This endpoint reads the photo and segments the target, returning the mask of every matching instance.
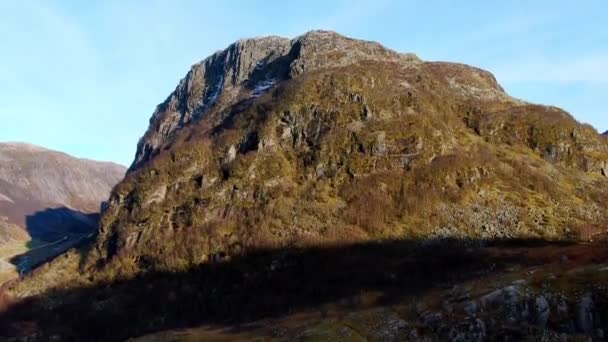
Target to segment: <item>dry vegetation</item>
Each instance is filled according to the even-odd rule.
[[[231,317],[236,313],[275,314],[290,303],[319,304],[310,298],[339,298],[351,279],[363,289],[385,283],[391,264],[392,257],[405,257],[413,272],[401,278],[399,284],[436,285],[434,277],[473,276],[469,267],[489,267],[484,261],[424,248],[416,261],[398,253],[430,242],[475,245],[516,238],[553,240],[588,239],[608,221],[607,141],[591,128],[580,124],[560,109],[531,105],[508,97],[488,72],[461,65],[445,63],[409,63],[362,61],[304,73],[298,77],[280,82],[262,97],[249,98],[246,93],[232,102],[223,98],[198,121],[191,123],[169,139],[170,143],[154,158],[128,175],[114,190],[95,242],[69,257],[69,268],[55,263],[10,289],[13,296],[23,296],[27,290],[35,293],[58,283],[60,291],[50,295],[54,301],[74,288],[76,298],[98,296],[91,308],[74,305],[79,312],[103,315],[95,331],[104,332],[106,320],[128,320],[133,317],[158,320],[132,330],[123,325],[116,335],[148,331],[156,327],[210,317]],[[284,253],[297,253],[287,271],[273,278],[273,270],[282,265]],[[398,240],[379,261],[375,259],[385,246],[365,243]],[[166,296],[167,301],[136,302],[144,297]],[[40,325],[53,326],[60,315],[51,316]],[[299,282],[303,277],[313,283],[309,289]],[[70,301],[56,310],[70,311]],[[61,266],[64,273],[59,280],[54,275]],[[437,271],[425,278],[429,268]],[[298,259],[301,251],[308,259]],[[167,315],[149,316],[160,311]]]
[[[443,64],[425,64],[410,68],[376,62],[365,62],[355,65],[311,73],[285,83],[247,106],[219,107],[176,137],[172,147],[132,174],[115,190],[95,249],[89,256],[85,266],[104,269],[111,273],[129,274],[141,269],[184,270],[201,263],[229,257],[254,248],[333,244],[387,238],[491,238],[538,237],[553,239],[576,236],[579,230],[606,222],[607,179],[601,173],[607,159],[608,144],[596,132],[557,109],[518,102],[505,95],[475,98],[462,96],[439,76],[446,72]],[[491,78],[474,76],[477,71],[456,65],[448,68],[454,79],[468,87],[487,88]]]

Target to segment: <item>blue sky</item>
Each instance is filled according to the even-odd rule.
[[[608,94],[608,27],[605,21],[608,5],[607,1],[401,1],[397,0],[349,1],[195,1],[115,0],[97,1],[7,0],[0,3],[0,141],[25,141],[86,158],[114,161],[126,165],[132,162],[137,141],[144,132],[155,106],[164,100],[194,63],[240,38],[273,34],[292,37],[313,29],[331,29],[352,37],[378,41],[388,47],[403,52],[413,52],[425,60],[443,60],[467,63],[492,71],[508,92],[517,97],[534,102],[557,105],[569,111],[580,121],[590,123],[601,131],[608,130],[608,107],[603,101]]]

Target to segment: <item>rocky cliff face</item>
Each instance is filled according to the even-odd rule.
[[[301,74],[323,68],[346,66],[360,60],[370,60],[400,62],[420,62],[414,55],[402,55],[386,49],[377,43],[354,40],[326,31],[313,31],[292,40],[279,37],[270,37],[240,40],[222,51],[217,52],[199,63],[195,64],[170,96],[158,106],[150,121],[150,126],[138,145],[136,156],[131,169],[136,169],[156,154],[171,142],[175,132],[189,123],[200,119],[213,108],[233,105],[235,101],[248,97],[257,97],[278,82],[296,77]]]
[[[40,147],[18,143],[1,143],[0,148],[0,214],[5,224],[4,232],[8,232],[8,227],[13,227],[12,231],[20,233],[5,234],[7,239],[25,240],[29,234],[38,234],[38,238],[44,238],[46,234],[51,239],[69,230],[71,220],[85,224],[89,231],[95,227],[82,214],[99,212],[101,202],[106,201],[113,186],[121,180],[125,172],[125,168],[115,164],[98,162],[73,158],[65,154],[44,149]],[[52,213],[51,210],[63,208],[63,213]]]
[[[264,246],[336,243],[391,237],[395,238],[438,239],[449,238],[481,240],[530,236],[549,238],[576,236],[584,226],[606,221],[608,143],[589,126],[582,125],[559,108],[531,104],[508,96],[488,71],[460,64],[422,61],[412,54],[400,54],[375,43],[347,38],[331,32],[314,31],[292,40],[276,37],[242,40],[196,64],[153,115],[149,129],[139,143],[137,155],[129,176],[112,194],[108,212],[104,215],[96,249],[89,257],[89,265],[107,265],[120,255],[121,270],[189,267]]]

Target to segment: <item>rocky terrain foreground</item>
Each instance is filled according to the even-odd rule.
[[[533,104],[508,96],[490,72],[462,64],[423,61],[413,54],[397,53],[377,43],[351,39],[330,31],[312,31],[296,38],[266,37],[239,41],[194,65],[166,100],[156,108],[127,176],[112,192],[94,241],[72,250],[4,289],[3,332],[16,338],[112,340],[141,336],[145,339],[203,339],[399,340],[576,339],[582,336],[603,338],[606,327],[605,259],[607,246],[603,240],[608,214],[608,140],[589,125],[580,124],[568,113],[556,107]]]
[[[0,259],[0,284],[7,279],[15,276],[15,261],[9,261],[14,256],[31,250],[27,262],[31,267],[68,248],[83,237],[95,231],[101,203],[108,199],[112,187],[124,177],[125,168],[115,164],[78,159],[62,153],[23,143],[0,143]],[[22,260],[24,268],[26,260]]]
[[[458,263],[452,263],[451,276],[425,276],[438,281],[419,293],[403,291],[409,285],[403,272],[412,271],[412,265],[404,260],[394,261],[399,267],[386,269],[386,286],[390,291],[363,291],[353,298],[346,298],[311,309],[236,326],[209,325],[200,327],[162,332],[132,339],[136,341],[267,341],[271,340],[288,341],[430,341],[439,340],[462,341],[504,340],[553,341],[582,341],[592,338],[603,341],[606,337],[606,310],[608,271],[606,260],[608,249],[605,244],[540,244],[520,241],[515,244],[498,245],[479,249],[470,249],[445,255],[462,257],[461,262],[471,262],[467,267]],[[486,262],[474,261],[479,258],[489,258]],[[474,270],[473,274],[457,273],[467,271]]]

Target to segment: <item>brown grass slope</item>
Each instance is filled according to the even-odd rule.
[[[311,63],[309,59],[323,60],[299,74],[290,74],[259,96],[246,88],[219,98],[198,120],[194,120],[166,138],[163,148],[148,162],[140,165],[113,191],[108,212],[103,217],[96,247],[88,257],[86,267],[128,274],[143,269],[182,270],[205,262],[226,258],[254,248],[334,244],[391,238],[438,238],[487,239],[520,237],[557,239],[574,236],[580,231],[606,222],[608,144],[591,126],[583,125],[558,108],[530,104],[509,97],[488,72],[461,64],[422,62],[411,56],[404,57],[373,43],[354,41],[323,31],[309,39],[319,39],[312,55],[302,52],[289,66]],[[346,64],[343,55],[351,56]]]
[[[154,136],[157,128],[167,124],[175,130],[161,137],[158,150],[144,153],[129,175],[113,190],[107,212],[103,215],[97,240],[81,264],[81,271],[95,279],[131,275],[142,270],[174,271],[225,259],[254,249],[344,244],[387,239],[474,239],[531,238],[560,239],[593,234],[606,220],[608,143],[591,126],[583,125],[558,108],[530,104],[508,96],[489,72],[459,64],[421,61],[414,56],[398,54],[375,43],[354,40],[325,31],[312,32],[289,42],[292,47],[273,48],[286,42],[276,37],[242,41],[213,56],[220,56],[221,76],[195,78],[197,65],[166,102],[158,107],[149,130],[139,144],[150,150],[146,137]],[[268,56],[254,63],[255,67],[234,67],[229,52],[262,45]],[[217,79],[229,79],[214,96],[214,101],[195,119],[189,104]],[[178,127],[171,120],[175,117],[192,116]],[[217,66],[207,60],[201,63],[217,74]],[[253,79],[270,85],[261,93]],[[267,73],[277,82],[269,83]]]

